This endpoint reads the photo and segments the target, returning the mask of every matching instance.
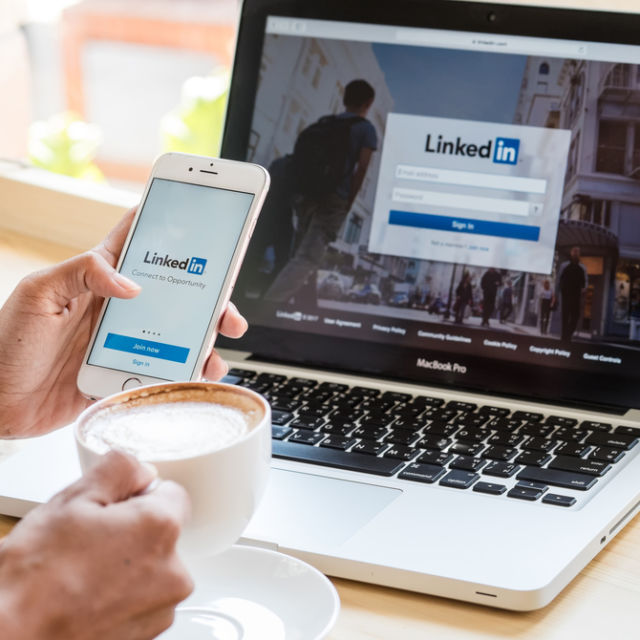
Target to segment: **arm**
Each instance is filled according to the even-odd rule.
[[[363,147],[360,152],[357,164],[351,180],[351,189],[348,202],[348,209],[351,209],[364,180],[370,161],[373,149],[365,147]]]
[[[26,516],[0,545],[0,637],[15,640],[120,640],[124,638],[152,639],[172,624],[175,606],[192,592],[193,584],[176,554],[175,544],[181,527],[190,509],[184,489],[171,482],[163,482],[151,493],[139,495],[155,477],[151,468],[122,453],[111,452],[84,477]]]
[[[114,266],[122,248],[133,217],[133,209],[121,221],[100,245],[93,249],[53,267],[28,276],[17,287],[0,311],[0,438],[22,437],[42,434],[72,421],[90,402],[79,393],[76,384],[76,377],[104,297],[133,298],[139,293],[140,287],[115,271]],[[220,332],[231,337],[240,337],[247,328],[246,322],[231,304],[221,320]],[[213,351],[203,372],[208,379],[216,379],[226,374],[226,365]]]

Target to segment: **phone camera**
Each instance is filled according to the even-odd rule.
[[[492,23],[496,21],[497,17],[496,13],[492,11],[487,14],[487,21]]]
[[[192,166],[191,168],[190,166],[188,170],[191,172],[193,170]]]
[[[210,166],[213,167],[213,163],[210,163]]]

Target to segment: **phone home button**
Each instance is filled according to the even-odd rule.
[[[128,379],[123,383],[122,388],[123,392],[125,390],[132,389],[143,385],[140,379],[133,377]]]

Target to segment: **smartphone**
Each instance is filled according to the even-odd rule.
[[[111,298],[105,300],[77,378],[78,389],[87,397],[97,399],[125,389],[166,381],[185,381],[199,379],[214,342],[220,317],[227,305],[244,255],[269,185],[269,175],[265,169],[255,164],[177,153],[161,155],[156,161],[120,256],[117,268],[121,273],[141,286],[142,290],[136,298],[126,300]]]

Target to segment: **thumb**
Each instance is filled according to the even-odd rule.
[[[140,286],[116,271],[101,254],[95,251],[89,251],[85,253],[70,259],[40,274],[39,290],[48,292],[55,305],[61,309],[66,306],[79,295],[90,292],[100,297],[109,297],[130,298],[136,296],[141,290]]]
[[[151,465],[142,463],[131,455],[121,451],[113,450],[104,455],[85,475],[79,482],[79,487],[80,493],[85,493],[93,501],[105,505],[126,500],[131,497],[142,493],[157,478],[157,471]]]

